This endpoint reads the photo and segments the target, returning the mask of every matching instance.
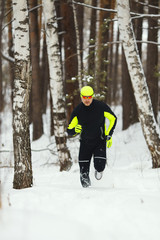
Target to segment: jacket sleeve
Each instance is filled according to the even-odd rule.
[[[110,124],[109,125],[108,130],[105,123],[105,135],[110,135],[111,137],[113,133],[117,122],[117,118],[116,116],[108,106],[107,107],[107,111],[104,111],[104,117],[108,119]]]
[[[68,135],[73,136],[77,135],[77,133],[75,131],[75,127],[78,123],[78,119],[74,112],[73,112],[71,116],[71,117],[67,130]]]

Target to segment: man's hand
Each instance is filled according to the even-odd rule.
[[[108,147],[109,149],[112,145],[112,137],[108,135],[109,136],[106,136],[107,149]]]
[[[77,133],[81,133],[82,129],[82,126],[79,124],[78,123],[75,127],[75,132]]]

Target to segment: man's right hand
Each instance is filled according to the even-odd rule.
[[[75,127],[75,132],[77,133],[81,133],[82,129],[82,126],[79,124],[78,123]]]

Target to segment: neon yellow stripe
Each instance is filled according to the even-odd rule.
[[[104,117],[108,118],[108,119],[110,122],[108,129],[107,129],[105,124],[105,135],[108,135],[114,124],[116,119],[113,115],[107,112],[104,112]]]
[[[72,120],[68,127],[68,129],[72,129],[75,128],[75,127],[78,123],[78,118],[75,116]]]

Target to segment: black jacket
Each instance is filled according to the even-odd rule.
[[[68,128],[67,129],[68,134],[73,136],[78,134],[75,131],[75,127],[78,123],[82,126],[81,139],[94,139],[99,138],[104,139],[105,135],[109,135],[112,136],[115,126],[116,126],[117,118],[108,105],[107,105],[103,102],[93,99],[93,100],[90,106],[85,106],[82,102],[73,110]],[[105,117],[109,119],[109,126],[107,130],[105,122]]]

